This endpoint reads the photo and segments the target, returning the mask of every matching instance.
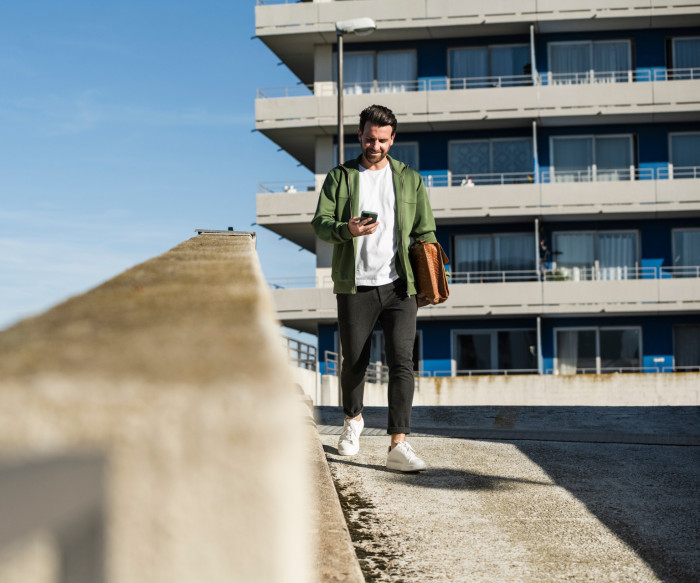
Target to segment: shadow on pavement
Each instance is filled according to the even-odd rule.
[[[414,407],[412,427],[415,433],[434,436],[510,442],[550,477],[552,482],[526,482],[564,488],[585,505],[588,511],[629,547],[666,583],[698,581],[700,570],[700,446],[700,407],[491,407]],[[515,488],[520,480],[443,468],[431,468],[428,472],[420,474],[396,474],[395,481],[427,488],[486,490]],[[334,407],[318,407],[315,414],[319,425],[342,425],[342,409]],[[387,408],[367,407],[363,412],[366,428],[385,428]],[[327,448],[329,462],[362,466],[386,472],[386,467],[336,459],[335,448]]]
[[[669,583],[697,581],[700,570],[700,502],[696,491],[700,476],[700,447],[688,447],[540,442],[520,442],[515,444],[523,454],[543,469],[557,485],[566,489],[587,507],[595,517],[642,558],[662,581]]]
[[[391,480],[397,483],[404,483],[425,488],[456,490],[503,490],[515,487],[519,484],[553,486],[550,482],[535,481],[499,476],[486,475],[450,468],[431,467],[425,472],[402,472],[389,469],[382,465],[363,463],[349,459],[337,457],[337,448],[324,445],[323,450],[332,457],[327,456],[329,464],[340,464],[364,468],[386,473],[392,476]]]

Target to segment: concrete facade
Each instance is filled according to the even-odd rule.
[[[500,407],[519,406],[614,407],[661,407],[700,406],[700,373],[685,373],[674,375],[645,374],[573,375],[569,376],[547,375],[528,375],[453,377],[417,377],[413,405],[418,406],[496,406]],[[320,386],[315,382],[309,382],[304,388],[317,406],[340,406],[338,376],[322,375]],[[365,383],[364,404],[368,406],[388,407],[387,388],[385,384]]]

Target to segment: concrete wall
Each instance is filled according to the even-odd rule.
[[[494,121],[530,120],[536,115],[543,125],[577,124],[580,117],[600,116],[596,122],[611,123],[626,123],[681,120],[671,115],[698,111],[699,104],[693,96],[698,94],[700,81],[684,80],[647,83],[622,83],[525,87],[513,87],[503,90],[486,89],[418,91],[392,94],[390,105],[404,131],[412,131],[416,124],[428,124],[437,129],[447,129],[455,124],[475,123],[487,119]],[[276,129],[333,127],[337,120],[337,97],[330,95],[256,99],[255,107],[256,128],[261,131]],[[357,112],[377,101],[377,95],[371,94],[345,96],[344,123],[352,127],[356,122]]]
[[[581,281],[525,282],[454,284],[450,286],[450,299],[446,303],[419,310],[419,320],[446,319],[465,316],[522,315],[567,315],[598,314],[604,311],[609,314],[632,314],[647,315],[685,313],[700,306],[700,279],[696,278]],[[331,287],[319,288],[278,289],[272,291],[278,316],[287,326],[303,326],[307,322],[334,323],[337,319],[337,307]],[[324,276],[323,283],[331,285]]]
[[[269,297],[251,236],[198,236],[84,294],[0,333],[0,498],[14,472],[6,469],[7,464],[88,454],[104,461],[104,577],[62,577],[64,581],[151,583],[256,581],[299,582],[310,580],[309,484],[303,422],[299,398],[294,392]],[[12,545],[0,547],[0,581],[55,581],[63,569],[60,562],[75,525],[85,519],[78,510],[46,526],[50,532],[18,533]],[[54,484],[28,480],[26,487],[38,502],[53,501]],[[283,427],[284,440],[273,437]]]
[[[416,391],[414,397],[414,406],[450,405],[454,406],[700,406],[700,373],[680,373],[676,374],[619,374],[556,376],[552,375],[534,375],[416,378]],[[387,406],[386,385],[365,383],[365,406]],[[331,401],[315,402],[316,405],[337,405],[338,377],[325,375],[322,382]]]
[[[256,35],[261,36],[279,34],[289,34],[289,28],[298,35],[305,33],[334,31],[332,26],[335,21],[353,18],[360,14],[371,14],[380,30],[407,29],[415,34],[424,34],[424,28],[437,29],[463,25],[501,26],[502,31],[519,30],[503,27],[509,24],[515,25],[536,22],[546,30],[556,30],[558,21],[577,19],[646,19],[673,16],[692,15],[696,13],[696,3],[692,0],[676,0],[671,7],[663,1],[633,0],[493,0],[486,4],[474,1],[450,2],[446,0],[383,0],[380,4],[369,0],[358,0],[354,2],[330,2],[317,0],[312,3],[297,3],[256,7]],[[641,21],[640,27],[647,22]]]

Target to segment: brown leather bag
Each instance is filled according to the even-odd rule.
[[[409,255],[412,268],[417,292],[418,306],[434,305],[445,302],[449,296],[448,282],[445,267],[449,263],[449,259],[439,243],[429,243],[422,240],[416,240],[409,249]]]

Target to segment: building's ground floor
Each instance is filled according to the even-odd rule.
[[[700,313],[666,315],[573,317],[541,317],[523,316],[426,321],[421,319],[419,311],[418,329],[415,341],[414,359],[416,372],[426,376],[453,376],[477,374],[558,374],[636,372],[668,372],[700,369]],[[336,324],[323,324],[318,329],[320,366],[323,373],[331,366],[326,360],[340,351]],[[372,339],[371,362],[385,362],[382,331],[378,326]]]

